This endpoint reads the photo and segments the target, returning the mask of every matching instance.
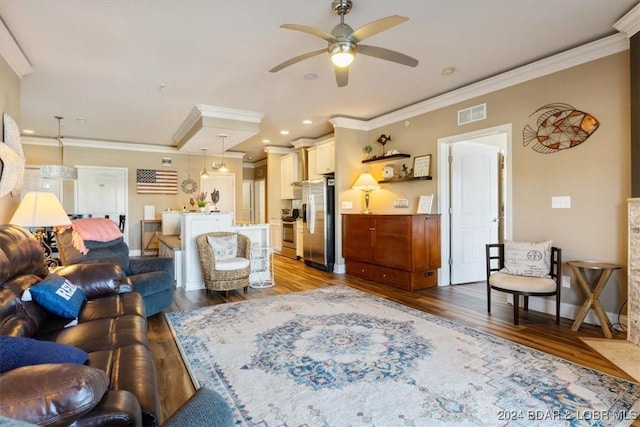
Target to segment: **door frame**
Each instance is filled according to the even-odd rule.
[[[441,257],[443,265],[438,276],[438,286],[448,286],[450,282],[450,275],[449,260],[451,255],[450,240],[450,216],[449,212],[451,185],[450,179],[449,146],[457,142],[468,141],[496,134],[504,134],[506,138],[506,148],[501,151],[504,163],[506,182],[502,199],[504,203],[504,210],[502,214],[504,223],[504,239],[510,239],[512,234],[512,173],[512,163],[510,154],[512,150],[512,125],[511,123],[441,138],[437,139],[437,154],[438,206],[438,210],[441,214]]]

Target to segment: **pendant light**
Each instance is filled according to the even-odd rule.
[[[224,142],[225,138],[229,136],[226,134],[219,134],[218,137],[220,137],[222,141],[222,159],[220,167],[219,166],[218,171],[223,172],[228,172],[229,170],[224,160],[224,151],[225,153]]]
[[[62,142],[61,129],[61,120],[65,117],[59,116],[54,116],[58,123],[58,135],[56,139],[60,150],[61,163],[57,165],[42,165],[40,168],[40,178],[49,179],[76,180],[78,175],[77,168],[70,166],[64,166],[64,148]]]
[[[207,149],[208,148],[204,147],[200,149],[203,151],[203,169],[200,175],[201,178],[208,178],[209,176],[206,169],[206,153]]]

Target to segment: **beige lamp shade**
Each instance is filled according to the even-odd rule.
[[[352,186],[352,189],[359,190],[367,192],[375,190],[380,189],[380,187],[374,177],[368,172],[363,172],[358,178]]]
[[[51,227],[71,224],[69,217],[54,193],[48,192],[27,192],[14,214],[9,223],[25,227]]]

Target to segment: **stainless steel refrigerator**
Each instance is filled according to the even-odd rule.
[[[333,272],[335,260],[335,179],[328,176],[321,179],[302,182],[303,224],[303,257],[306,265],[326,271]]]

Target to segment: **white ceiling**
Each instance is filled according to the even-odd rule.
[[[57,133],[56,114],[65,117],[62,135],[71,138],[117,141],[178,147],[173,137],[196,105],[202,104],[221,108],[244,110],[264,114],[258,134],[232,148],[247,153],[247,162],[264,157],[262,139],[270,139],[270,145],[290,146],[290,142],[301,137],[318,138],[331,132],[330,116],[342,116],[370,119],[534,61],[615,33],[613,24],[639,2],[629,0],[354,0],[353,10],[344,19],[354,30],[376,19],[396,14],[410,17],[409,21],[367,39],[366,44],[397,50],[420,60],[418,67],[412,68],[361,55],[351,67],[348,87],[337,88],[328,55],[320,55],[273,74],[267,71],[290,57],[326,46],[326,42],[307,34],[278,28],[281,23],[299,23],[330,31],[340,21],[330,8],[330,0],[189,0],[177,1],[119,0],[1,0],[0,15],[34,68],[22,80],[20,128],[33,130],[37,136],[54,137]],[[219,137],[204,143],[213,154],[221,150]],[[455,66],[456,73],[446,76],[441,73],[443,67]],[[309,72],[318,75],[316,80],[304,79]],[[313,125],[302,124],[303,119],[313,120]],[[291,132],[287,136],[279,135],[284,128]],[[187,151],[200,151],[193,144]]]

